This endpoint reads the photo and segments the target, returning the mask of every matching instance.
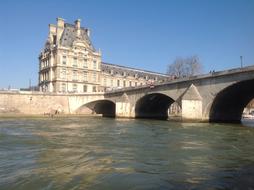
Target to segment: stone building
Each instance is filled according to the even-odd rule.
[[[40,91],[62,93],[75,93],[98,92],[102,92],[106,90],[112,90],[127,87],[133,87],[150,84],[156,82],[163,82],[170,78],[166,75],[154,72],[131,68],[102,62],[101,59],[101,52],[96,50],[93,46],[90,40],[90,30],[81,26],[80,19],[76,20],[74,24],[65,23],[63,18],[57,18],[57,25],[50,24],[48,38],[42,51],[39,56],[39,85]]]

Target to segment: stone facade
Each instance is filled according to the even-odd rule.
[[[101,52],[95,50],[90,40],[90,30],[81,26],[80,19],[76,20],[74,24],[65,23],[62,18],[57,18],[57,25],[50,24],[48,38],[42,51],[39,56],[39,83],[40,91],[60,93],[75,93],[100,92],[127,87],[135,87],[168,80],[168,76],[163,74],[136,69],[102,62],[101,59]]]

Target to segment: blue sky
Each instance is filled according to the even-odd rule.
[[[27,87],[30,79],[33,85],[37,84],[38,74],[38,56],[47,38],[49,23],[56,23],[56,18],[61,17],[71,24],[79,17],[82,21],[81,25],[91,29],[92,41],[96,49],[100,48],[102,52],[102,60],[106,62],[165,73],[167,65],[171,63],[179,56],[184,57],[194,55],[199,56],[204,68],[205,73],[211,70],[221,70],[235,68],[240,66],[240,55],[243,56],[244,65],[254,65],[254,0],[127,0],[93,0],[89,1],[83,0],[60,1],[46,0],[41,1],[23,0],[1,0],[0,5],[0,20],[1,24],[0,31],[0,87]]]

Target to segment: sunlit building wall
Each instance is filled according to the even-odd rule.
[[[50,24],[48,38],[42,51],[39,56],[39,85],[40,91],[48,92],[67,93],[104,92],[105,91],[128,87],[135,87],[143,85],[152,84],[155,82],[162,82],[168,80],[168,76],[163,74],[131,68],[113,64],[105,63],[101,62],[101,52],[96,50],[93,46],[90,39],[90,30],[81,26],[81,19],[76,20],[74,24],[65,23],[64,19],[60,18],[57,18],[57,25]]]

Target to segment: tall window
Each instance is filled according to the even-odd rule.
[[[67,61],[66,63],[66,56],[62,56],[62,64],[65,65],[66,65]]]
[[[72,79],[75,81],[79,80],[78,79],[77,75],[77,71],[73,71],[73,74]]]
[[[132,81],[129,81],[129,85],[131,88],[132,84]]]
[[[73,67],[77,67],[77,58],[75,56],[73,59]]]
[[[62,67],[61,74],[60,78],[62,79],[66,79],[66,70],[67,69],[63,68]]]
[[[77,84],[73,84],[72,86],[73,88],[73,92],[77,92]]]
[[[97,63],[95,59],[93,62],[93,69],[97,69]]]
[[[96,86],[93,86],[93,92],[96,92]]]
[[[137,86],[137,82],[135,82],[135,86]]]
[[[126,81],[124,79],[123,83],[123,87],[126,87]]]
[[[83,85],[83,92],[87,92],[87,85]]]
[[[120,80],[117,80],[117,85],[119,88],[120,84]]]
[[[87,81],[88,76],[87,78],[87,72],[84,72],[84,81]]]
[[[62,92],[66,92],[66,85],[67,84],[63,83],[61,85],[61,90]]]
[[[111,87],[113,87],[113,79],[111,79]]]
[[[93,74],[93,81],[96,82],[97,80],[97,75],[95,71]]]
[[[48,59],[46,59],[45,62],[45,67],[48,67]]]
[[[87,60],[88,59],[84,59],[83,62],[83,68],[87,68],[88,67]]]

